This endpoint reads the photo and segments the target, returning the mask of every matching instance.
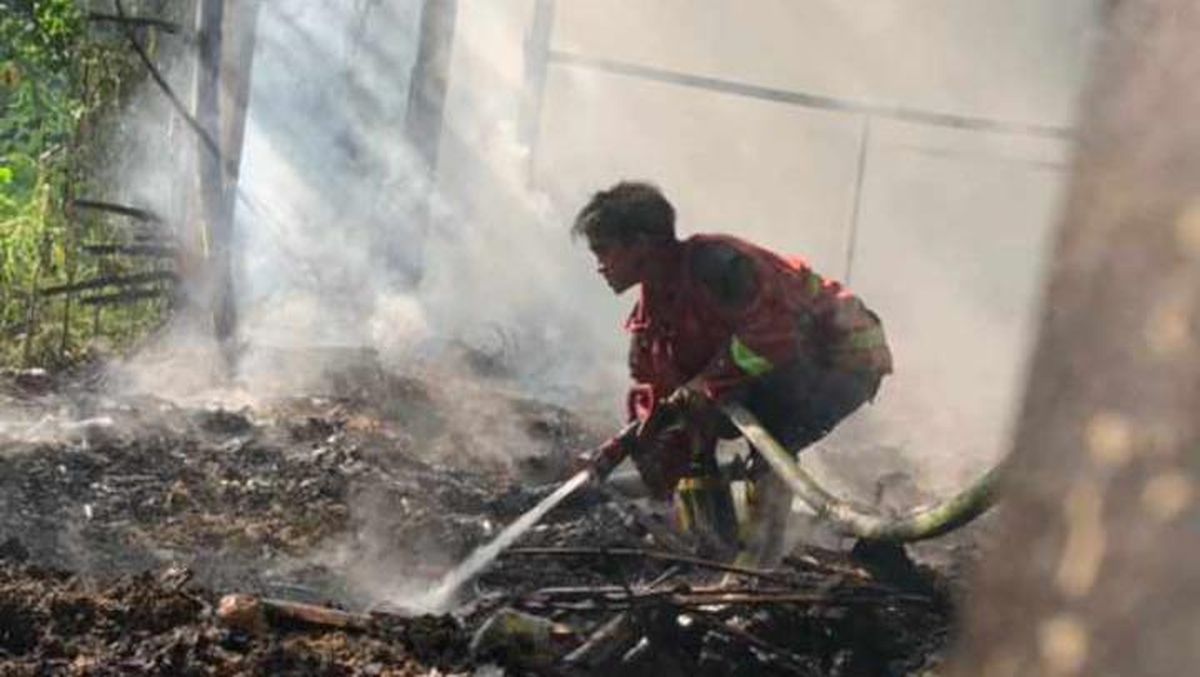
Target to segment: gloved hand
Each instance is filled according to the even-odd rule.
[[[690,426],[711,416],[716,410],[713,402],[700,390],[687,383],[675,389],[667,398],[661,400],[652,417],[655,421],[648,422],[646,426],[648,433],[686,425]]]
[[[576,471],[589,470],[596,481],[603,481],[631,452],[635,443],[632,432],[636,429],[631,425],[619,434],[608,440],[599,446],[580,453],[576,458],[574,466]]]
[[[664,402],[666,406],[674,410],[681,415],[711,407],[711,401],[701,392],[685,384],[675,389],[672,393]]]
[[[674,427],[685,426],[726,439],[733,439],[739,436],[738,431],[721,411],[716,402],[697,386],[686,384],[673,391],[671,395],[661,401],[658,408],[661,412],[660,421],[671,421]],[[672,426],[660,426],[665,429]]]

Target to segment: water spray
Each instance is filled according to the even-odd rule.
[[[814,510],[818,516],[846,535],[877,541],[907,542],[937,537],[966,524],[985,512],[995,503],[999,482],[1005,468],[1003,464],[992,469],[959,494],[942,503],[900,519],[890,518],[862,511],[833,495],[800,468],[791,455],[782,447],[749,410],[736,403],[724,403],[721,409],[793,492]],[[503,530],[490,542],[478,548],[456,568],[444,575],[438,585],[414,604],[416,608],[443,611],[450,606],[462,586],[486,568],[504,550],[535,525],[551,510],[599,474],[590,468],[578,472],[552,493]],[[622,434],[634,432],[632,423]]]
[[[551,510],[590,480],[593,473],[589,468],[577,473],[534,507],[504,529],[490,542],[478,548],[456,568],[445,574],[436,587],[416,602],[417,608],[443,611],[452,603],[461,587],[483,570],[505,549],[531,528]]]

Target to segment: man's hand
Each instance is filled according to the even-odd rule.
[[[689,384],[684,384],[678,388],[665,400],[664,404],[674,409],[680,414],[686,415],[687,412],[696,411],[700,409],[709,407],[711,403],[703,393],[693,387]]]
[[[694,414],[711,405],[703,394],[686,385],[679,387],[669,396],[660,400],[647,420],[643,422],[636,432],[637,446],[642,449],[653,449],[656,441],[661,436],[688,424]]]
[[[713,401],[695,384],[689,382],[679,387],[660,403],[664,420],[674,421],[679,425],[692,425],[709,418],[717,411]]]
[[[617,435],[599,446],[581,453],[576,457],[574,465],[575,471],[588,470],[596,481],[603,481],[631,452],[636,442],[634,435],[637,429],[636,423],[631,423]]]
[[[713,434],[724,439],[735,439],[739,434],[734,426],[720,410],[716,402],[704,392],[699,384],[693,381],[679,387],[669,396],[663,400],[660,406],[664,411],[664,418],[674,420],[680,425],[686,425],[702,431],[706,434]]]

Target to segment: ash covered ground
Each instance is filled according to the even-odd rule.
[[[599,441],[604,431],[563,410],[484,387],[471,393],[489,403],[464,412],[444,383],[392,376],[375,369],[353,373],[322,395],[257,400],[251,405],[182,404],[154,397],[111,394],[102,372],[60,379],[26,371],[3,376],[0,435],[0,675],[146,675],[679,674],[907,675],[937,668],[951,627],[956,573],[892,565],[811,547],[798,548],[777,570],[732,572],[695,556],[695,543],[664,528],[660,517],[611,491],[586,489],[555,511],[465,590],[457,607],[435,615],[406,607],[452,566],[549,493],[568,473],[571,454]],[[229,623],[218,612],[223,594],[346,610],[351,623],[331,623],[271,612],[256,624]]]

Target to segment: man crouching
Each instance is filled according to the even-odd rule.
[[[624,325],[631,336],[629,367],[634,384],[628,395],[628,418],[640,422],[634,433],[616,437],[589,455],[588,462],[601,478],[626,455],[631,455],[651,494],[664,500],[673,496],[681,526],[715,537],[729,555],[741,546],[727,481],[721,476],[714,453],[719,439],[737,437],[737,432],[714,404],[731,399],[747,407],[786,448],[796,453],[829,433],[840,421],[874,397],[884,376],[892,372],[892,360],[879,318],[838,282],[819,276],[801,258],[785,257],[731,235],[696,235],[680,241],[675,234],[675,209],[654,185],[627,180],[593,195],[574,220],[572,234],[584,236],[598,263],[598,271],[616,295],[640,284],[640,296]],[[755,453],[748,468],[751,527],[746,542],[748,559],[759,565],[773,564],[779,555],[792,495]]]

